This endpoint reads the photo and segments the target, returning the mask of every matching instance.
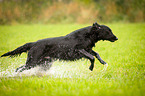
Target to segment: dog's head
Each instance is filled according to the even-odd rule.
[[[107,40],[113,42],[119,39],[113,34],[111,29],[107,26],[103,25],[99,25],[96,21],[96,23],[94,23],[92,27],[93,27],[93,30],[94,28],[97,34],[98,39],[101,40]]]

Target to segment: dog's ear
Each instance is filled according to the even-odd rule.
[[[101,26],[96,22],[92,24],[94,25],[93,26],[100,29]]]
[[[93,26],[95,27],[96,26],[96,22],[92,24],[94,25]]]

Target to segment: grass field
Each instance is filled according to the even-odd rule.
[[[98,52],[105,62],[106,61],[109,65],[106,71],[102,69],[104,66],[99,63],[97,58],[95,62],[95,67],[93,71],[94,72],[90,72],[88,68],[91,63],[87,60],[83,59],[75,62],[62,62],[56,61],[51,68],[51,69],[45,72],[41,72],[39,67],[33,69],[17,75],[14,71],[19,66],[24,64],[26,59],[26,53],[22,54],[20,57],[10,58],[6,57],[4,58],[0,58],[0,96],[144,96],[145,86],[145,23],[131,24],[113,23],[115,24],[106,24],[111,28],[113,32],[119,39],[118,41],[113,43],[106,41],[105,42],[101,41],[96,44],[94,50]],[[72,24],[64,25],[66,24],[61,25],[16,25],[10,26],[6,25],[4,26],[0,26],[0,55],[6,52],[14,49],[21,45],[25,44],[26,42],[30,42],[45,38],[66,35],[74,30],[90,25],[84,25]]]

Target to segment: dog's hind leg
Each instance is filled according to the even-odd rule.
[[[53,63],[54,62],[49,61],[45,61],[41,63],[40,66],[43,71],[45,71],[49,70]]]
[[[91,64],[89,68],[92,72],[93,71],[95,58],[94,58],[92,54],[89,53],[83,49],[78,51],[82,53],[80,54],[83,54],[85,58],[89,59],[91,62]]]
[[[17,71],[25,66],[24,64],[23,66],[19,67],[15,70],[15,72],[19,72]]]
[[[25,70],[28,70],[34,67],[35,66],[31,66],[23,65],[22,67],[21,65],[21,69],[19,66],[19,70],[16,71],[19,72],[17,71],[21,72]]]
[[[16,72],[19,72],[17,71],[21,72],[25,70],[28,70],[34,67],[38,64],[39,64],[40,60],[39,56],[40,58],[41,56],[41,51],[40,53],[38,49],[38,51],[36,50],[32,51],[29,51],[27,60],[25,65],[22,66],[16,69]],[[34,53],[34,51],[35,51],[35,52]]]
[[[40,63],[38,61],[34,61],[32,58],[28,58],[26,64],[16,69],[16,71],[23,72],[21,71],[28,70],[35,67],[36,66],[38,66],[36,65]]]
[[[17,68],[15,72],[21,72],[25,70],[28,70],[36,66],[36,65],[33,64],[32,66],[31,62],[31,58],[27,58],[26,64],[18,68]]]

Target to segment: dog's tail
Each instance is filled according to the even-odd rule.
[[[14,50],[6,53],[0,56],[2,57],[7,56],[14,57],[18,55],[21,55],[21,53],[26,52],[29,50],[30,50],[30,49],[33,45],[33,43],[28,43],[24,44],[23,46],[21,46]]]

